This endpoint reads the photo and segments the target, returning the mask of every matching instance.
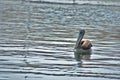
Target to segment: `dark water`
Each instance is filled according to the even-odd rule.
[[[0,80],[57,80],[85,80],[120,80],[120,7],[117,6],[83,5],[64,5],[60,4],[34,3],[25,2],[14,0],[8,1],[10,0],[1,0],[0,3]],[[73,49],[74,49],[74,45],[76,41],[78,33],[81,28],[86,30],[85,38],[91,40],[93,45],[91,59],[89,60],[82,60],[81,67],[75,59]]]

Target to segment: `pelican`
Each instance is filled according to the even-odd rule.
[[[82,59],[90,59],[91,51],[92,44],[91,44],[90,40],[86,39],[83,40],[84,34],[85,34],[85,30],[80,30],[79,33],[78,38],[75,45],[74,51],[75,59],[78,61]]]

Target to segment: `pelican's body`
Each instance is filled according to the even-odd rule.
[[[77,61],[81,59],[90,59],[90,57],[92,50],[91,49],[92,45],[90,41],[88,40],[82,40],[85,33],[85,30],[80,30],[79,34],[75,47],[74,52],[75,58]]]

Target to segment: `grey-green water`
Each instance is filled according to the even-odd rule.
[[[0,80],[63,80],[102,80],[120,80],[120,7],[118,6],[83,5],[69,5],[41,3],[34,3],[24,2],[16,0],[1,0],[0,3]],[[93,45],[91,59],[89,60],[82,60],[81,66],[79,66],[78,62],[75,60],[73,51],[75,42],[76,42],[77,36],[80,29],[85,29],[86,31],[85,38],[91,40]]]

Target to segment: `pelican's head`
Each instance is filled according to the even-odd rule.
[[[83,39],[85,32],[85,30],[80,30],[79,33],[78,38],[76,42],[75,49],[77,49],[81,47],[81,40]]]

